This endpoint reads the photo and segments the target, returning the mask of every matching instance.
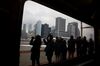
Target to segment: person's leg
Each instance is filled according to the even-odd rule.
[[[70,59],[70,57],[71,53],[69,51],[68,53],[68,59]]]
[[[47,56],[47,58],[50,65],[51,63],[51,56]]]
[[[56,64],[58,61],[58,55],[55,55],[56,59]]]
[[[69,59],[73,58],[72,57],[72,51],[70,51],[69,54]]]
[[[37,55],[36,60],[37,65],[39,66],[40,65],[40,61],[39,58],[40,60],[40,55]]]
[[[72,60],[74,57],[74,50],[72,53]]]
[[[35,59],[33,59],[32,62],[32,66],[35,66]]]
[[[77,49],[77,57],[79,57],[79,49]]]
[[[66,59],[66,52],[64,52],[63,57],[64,62]]]
[[[68,49],[68,59],[70,59],[70,51]]]

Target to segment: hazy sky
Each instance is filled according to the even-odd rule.
[[[55,23],[56,17],[61,17],[65,19],[66,19],[66,27],[68,23],[71,22],[76,22],[80,23],[81,22],[77,20],[70,17],[59,12],[49,8],[45,6],[44,6],[32,1],[27,1],[24,6],[23,19],[23,23],[30,23],[34,24],[39,20],[41,20],[43,24],[46,23],[47,23],[51,26],[49,27],[54,26],[55,26]]]
[[[61,17],[65,19],[66,19],[66,30],[67,28],[68,23],[73,22],[77,22],[78,24],[79,30],[80,28],[80,21],[70,17],[57,11],[56,11],[45,6],[44,6],[32,1],[26,1],[24,5],[23,19],[22,21],[23,25],[24,23],[36,25],[35,24],[39,19],[42,23],[42,24],[46,23],[49,24],[50,27],[55,26],[55,23],[56,17]],[[86,30],[82,31],[84,32],[84,35],[86,35],[90,36],[90,32],[92,34],[94,34],[93,29],[91,30]],[[84,24],[84,26],[88,26],[90,25]]]

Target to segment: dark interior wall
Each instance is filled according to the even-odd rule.
[[[95,45],[96,49],[95,47],[96,52],[95,57],[95,63],[96,65],[100,65],[100,60],[99,62],[100,58],[100,29],[96,28],[95,29]]]
[[[20,38],[21,29],[22,15],[23,10],[24,0],[23,1],[19,0],[1,0],[0,3],[0,24],[1,22],[0,26],[1,24],[0,28],[1,26],[1,32],[0,30],[1,36],[1,40],[2,38],[0,45],[1,43],[1,49],[2,47],[1,51],[2,49],[2,53],[0,53],[2,56],[0,56],[1,58],[2,63],[1,61],[2,64],[1,65],[3,64],[3,66],[19,66],[19,52]]]

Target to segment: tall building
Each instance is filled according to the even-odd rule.
[[[28,27],[28,33],[31,33],[32,31],[32,24],[29,24]]]
[[[65,31],[65,24],[66,26],[65,22],[66,24],[66,19],[65,19],[61,17],[57,17],[56,20],[56,36],[63,36],[63,34]]]
[[[68,36],[69,36],[73,35],[75,39],[76,38],[79,36],[80,36],[80,32],[78,27],[78,23],[74,22],[70,23],[68,23],[67,32],[68,32]]]
[[[40,35],[41,37],[41,21],[40,20],[36,22],[38,23],[35,24],[35,35]]]
[[[26,24],[23,24],[23,31],[26,32]]]
[[[41,35],[43,38],[46,38],[51,31],[51,29],[48,24],[42,24]]]
[[[27,35],[26,28],[26,24],[23,24],[23,28],[21,34],[21,38],[23,39],[27,39]]]
[[[53,25],[51,28],[51,34],[54,36],[52,37],[56,37],[55,31],[55,27]]]

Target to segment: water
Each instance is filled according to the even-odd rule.
[[[22,47],[33,47],[30,45],[19,45]],[[45,48],[47,46],[45,45],[41,45],[41,48]]]

